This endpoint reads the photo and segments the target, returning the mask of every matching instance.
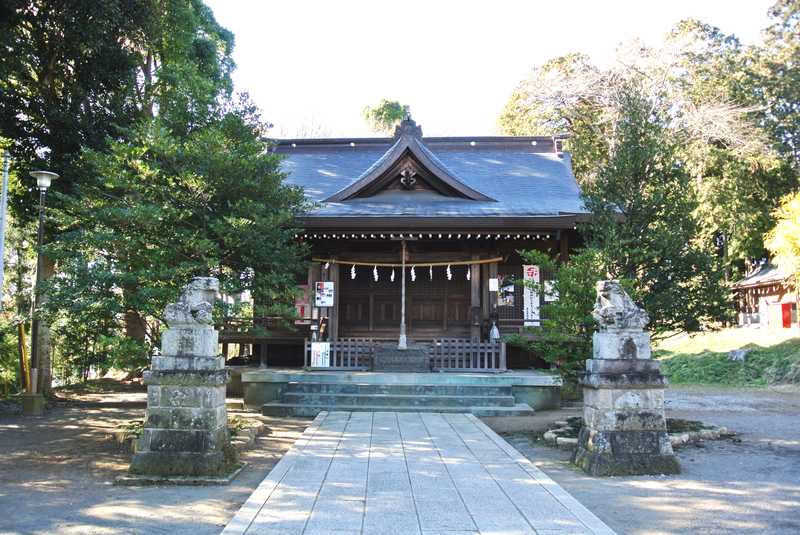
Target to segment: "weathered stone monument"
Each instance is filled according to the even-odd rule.
[[[218,332],[212,327],[212,307],[219,285],[216,278],[195,278],[187,286],[179,301],[165,307],[165,318],[168,328],[163,334],[161,355],[153,357],[150,371],[144,373],[144,379],[148,392],[147,409],[144,429],[130,467],[130,473],[151,476],[217,476],[228,470],[231,459],[225,458],[229,440],[225,399],[227,376],[222,357],[218,355]]]
[[[675,474],[681,470],[673,452],[667,432],[664,410],[664,390],[666,381],[660,370],[660,362],[651,360],[650,334],[643,330],[650,319],[645,311],[636,306],[617,281],[607,280],[597,282],[597,300],[592,314],[600,326],[593,339],[593,358],[586,361],[586,371],[582,381],[584,400],[584,426],[580,433],[573,461],[591,475]]]

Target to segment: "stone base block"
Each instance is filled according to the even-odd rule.
[[[584,427],[580,432],[577,448],[571,461],[589,474],[595,476],[636,475],[679,474],[680,466],[671,446],[667,431],[600,431]]]
[[[609,330],[596,332],[593,336],[593,359],[623,359],[627,360],[640,359],[651,359],[651,353],[650,336],[648,332],[638,331]]]
[[[179,357],[183,356],[200,357],[214,357],[218,356],[218,332],[210,326],[203,327],[191,326],[193,327],[175,328],[171,328],[165,331],[162,335],[162,355],[168,357]]]
[[[146,376],[145,380],[148,390],[148,408],[197,408],[214,409],[225,406],[225,388],[224,384],[217,386],[186,386],[154,383]]]
[[[199,452],[153,451],[143,451],[134,454],[129,470],[131,474],[140,474],[156,476],[215,476],[225,473],[229,468],[229,464],[223,451]]]
[[[615,388],[620,389],[643,389],[654,388],[663,389],[668,383],[665,377],[658,370],[652,371],[636,371],[632,370],[628,372],[616,373],[595,373],[587,372],[581,380],[581,384],[585,387],[598,389],[603,388],[611,389]]]
[[[610,374],[633,373],[654,373],[660,371],[661,362],[654,360],[641,360],[637,359],[633,360],[625,359],[588,359],[585,361],[587,373]]]
[[[25,416],[35,416],[33,417],[43,416],[45,411],[46,403],[45,397],[41,394],[35,394],[23,393],[21,397],[22,407],[22,415]]]
[[[217,370],[192,371],[178,370],[145,371],[143,375],[145,385],[169,385],[181,387],[213,387],[227,384],[228,378],[228,371],[224,369]]]
[[[398,372],[430,372],[430,357],[427,351],[422,348],[416,348],[410,347],[405,350],[401,350],[394,346],[384,346],[376,349],[373,359],[373,371]]]
[[[151,370],[156,371],[199,371],[220,370],[224,369],[224,359],[218,356],[206,357],[182,356],[166,356],[160,355],[158,356],[153,356],[151,360]]]
[[[664,388],[644,389],[594,389],[586,388],[583,394],[584,405],[603,410],[623,411],[638,410],[662,410],[664,406]]]
[[[591,407],[584,407],[584,419],[585,425],[594,430],[601,431],[666,431],[666,423],[663,410],[630,410],[626,411],[604,410]]]

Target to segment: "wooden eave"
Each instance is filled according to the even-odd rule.
[[[437,217],[381,216],[355,216],[345,217],[309,216],[296,219],[298,226],[308,230],[351,231],[379,230],[400,232],[414,230],[454,230],[458,231],[495,230],[506,232],[557,229],[571,229],[578,223],[588,221],[589,214],[560,214],[551,216],[515,217]]]

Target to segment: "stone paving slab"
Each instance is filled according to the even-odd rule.
[[[480,534],[503,535],[614,535],[613,531],[504,440],[471,414],[373,412],[321,412],[248,499],[223,531],[222,535],[350,535],[476,535]]]

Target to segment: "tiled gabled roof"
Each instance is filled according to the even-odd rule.
[[[775,265],[764,263],[751,273],[733,284],[734,288],[743,288],[768,285],[776,284],[786,282],[791,282],[790,276]]]
[[[353,196],[365,183],[387,167],[386,162],[399,155],[401,135],[394,138],[283,140],[278,142],[275,151],[285,156],[282,168],[288,175],[287,183],[303,187],[307,198],[317,204],[307,217],[478,217],[483,218],[506,217],[553,217],[587,214],[572,170],[569,153],[556,152],[556,140],[548,137],[481,137],[413,138],[418,145],[417,151],[429,157],[442,175],[469,194],[461,196],[440,195],[429,191],[380,191],[369,197]]]

